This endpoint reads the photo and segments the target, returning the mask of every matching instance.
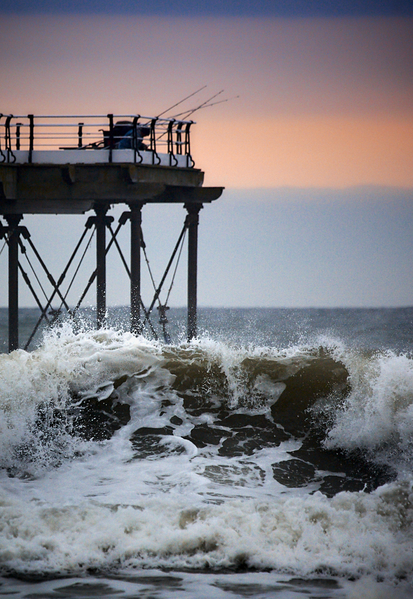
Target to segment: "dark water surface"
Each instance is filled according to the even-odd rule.
[[[413,308],[361,310],[200,309],[198,340],[186,343],[184,310],[169,311],[171,344],[129,334],[126,310],[112,310],[108,329],[97,331],[86,323],[94,314],[83,313],[83,322],[63,321],[36,339],[35,350],[0,354],[0,597],[190,597],[199,598],[262,597],[401,598],[413,596],[413,359]],[[23,345],[36,321],[37,311],[22,311],[20,338]],[[3,347],[7,346],[7,311],[0,310],[0,323]]]

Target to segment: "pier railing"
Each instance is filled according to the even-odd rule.
[[[26,116],[0,114],[0,163],[44,163],[60,164],[74,163],[131,162],[137,164],[145,164],[191,168],[195,165],[191,155],[190,130],[193,121],[169,119],[136,115],[80,115],[60,116],[44,115],[36,116],[31,114]]]

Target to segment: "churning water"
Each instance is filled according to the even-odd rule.
[[[63,322],[46,333],[36,350],[0,354],[0,597],[33,598],[105,597],[208,598],[256,597],[261,598],[401,598],[413,596],[413,309],[375,310],[200,310],[200,338],[190,343],[179,340],[179,310],[173,315],[175,343],[169,345],[125,332],[120,324],[100,331]],[[29,323],[37,320],[34,312],[25,316]]]

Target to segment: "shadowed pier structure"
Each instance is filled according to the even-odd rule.
[[[48,319],[53,299],[59,300],[62,308],[73,314],[77,311],[92,284],[96,286],[97,327],[104,326],[106,317],[106,256],[112,246],[117,247],[130,280],[130,315],[132,333],[141,334],[144,325],[151,327],[150,317],[156,302],[161,319],[166,322],[165,311],[168,307],[159,301],[162,286],[186,235],[188,256],[187,291],[187,335],[189,340],[197,336],[197,262],[199,213],[203,205],[219,198],[223,191],[222,187],[203,187],[204,172],[196,168],[191,154],[190,133],[192,122],[130,115],[108,115],[102,116],[0,116],[0,237],[8,247],[9,352],[19,347],[19,281],[21,276],[29,287],[41,313],[39,321]],[[182,204],[186,211],[184,225],[164,275],[148,308],[144,305],[141,295],[141,251],[145,249],[142,234],[142,206],[152,203]],[[21,224],[25,214],[84,214],[93,213],[87,218],[83,234],[59,280],[54,279],[32,241],[29,231]],[[88,230],[95,234],[96,267],[75,307],[70,307],[62,283]],[[26,252],[26,245],[33,251],[52,288],[52,292],[45,303],[41,301],[21,263],[21,255]],[[118,232],[128,222],[130,231],[130,260],[125,258],[117,239]],[[110,210],[116,204],[124,204],[126,208],[113,231]],[[31,343],[35,330],[26,345]]]

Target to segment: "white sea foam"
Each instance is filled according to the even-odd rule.
[[[342,359],[346,362],[350,375],[351,392],[343,402],[334,408],[333,424],[327,436],[326,447],[353,450],[366,449],[370,454],[385,460],[390,464],[403,466],[413,458],[413,359],[406,355],[398,355],[392,352],[380,353],[367,357],[349,351]]]
[[[394,484],[382,488],[370,495],[359,493],[340,493],[330,500],[320,494],[303,497],[276,498],[273,502],[240,500],[199,507],[190,503],[176,493],[138,501],[133,505],[105,504],[91,499],[75,505],[59,506],[36,502],[29,503],[3,493],[1,499],[1,524],[3,541],[0,546],[0,559],[4,567],[23,572],[81,572],[88,568],[107,570],[114,567],[222,568],[249,565],[260,569],[267,568],[303,575],[321,571],[349,576],[374,575],[390,580],[412,575],[412,542],[413,494],[410,486]]]
[[[31,435],[44,451],[45,447],[32,433],[39,406],[47,402],[63,409],[72,401],[91,397],[105,399],[114,391],[114,381],[127,375],[116,388],[117,401],[130,405],[130,421],[105,442],[84,442],[79,452],[79,438],[69,436],[65,441],[74,443],[59,467],[46,467],[33,471],[29,478],[1,476],[0,513],[0,562],[5,571],[77,574],[92,569],[125,571],[131,568],[236,568],[243,565],[304,576],[322,572],[370,580],[382,577],[390,585],[404,577],[413,581],[413,491],[407,475],[369,494],[344,492],[328,498],[317,491],[316,483],[290,490],[273,479],[272,465],[286,460],[301,444],[297,439],[259,448],[251,455],[220,455],[220,444],[197,447],[187,437],[195,425],[213,425],[215,414],[185,411],[183,398],[173,389],[174,376],[166,368],[168,359],[190,356],[183,366],[190,368],[198,353],[209,369],[217,366],[229,388],[226,407],[231,413],[267,416],[285,388],[286,380],[317,359],[317,351],[296,347],[281,351],[269,348],[237,348],[206,340],[166,350],[158,344],[113,330],[75,333],[66,325],[49,335],[42,347],[30,354],[20,351],[0,357],[0,390],[2,465],[9,467],[20,457],[8,450]],[[330,446],[351,449],[363,447],[370,449],[393,443],[408,454],[412,428],[413,367],[408,357],[388,353],[366,358],[336,347],[337,360],[345,362],[350,374],[351,393],[341,406],[334,405],[335,414],[328,438]],[[174,434],[164,434],[159,443],[161,451],[140,460],[130,440],[139,428],[165,429],[175,416]],[[245,361],[272,360],[281,374],[276,382],[260,371],[246,391]]]
[[[48,333],[43,345],[37,350],[30,353],[22,350],[0,355],[0,453],[3,467],[10,458],[9,449],[23,442],[34,441],[34,424],[39,415],[39,407],[45,406],[46,417],[48,409],[64,410],[73,406],[73,394],[77,394],[81,399],[91,394],[103,399],[109,395],[113,389],[113,381],[124,374],[150,378],[151,371],[160,365],[162,358],[159,346],[127,333],[121,333],[111,330],[91,331],[76,333],[66,324]]]

